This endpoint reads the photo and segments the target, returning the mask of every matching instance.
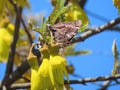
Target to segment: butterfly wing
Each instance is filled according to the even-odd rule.
[[[65,44],[69,42],[74,36],[77,32],[80,26],[82,25],[80,20],[77,20],[73,22],[62,22],[55,24],[51,26],[50,25],[50,29],[52,32],[54,37],[54,41],[57,43],[61,43]]]

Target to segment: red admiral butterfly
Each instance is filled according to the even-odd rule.
[[[50,25],[48,24],[50,31],[51,31],[54,38],[53,38],[56,43],[60,43],[65,44],[69,43],[70,41],[75,35],[79,29],[82,24],[82,21],[80,20],[75,20],[77,21],[69,22],[60,22],[56,24],[52,25]]]

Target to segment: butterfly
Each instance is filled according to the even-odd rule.
[[[52,25],[48,25],[49,28],[52,33],[54,41],[56,42],[54,43],[60,43],[65,44],[69,43],[78,31],[82,24],[82,21],[80,20],[76,20],[72,22],[60,22],[56,24]]]

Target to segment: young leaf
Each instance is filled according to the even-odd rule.
[[[119,68],[120,70],[119,63],[119,56],[118,58],[119,55],[116,43],[116,40],[114,40],[113,43],[112,50],[114,57],[114,66],[112,71],[112,75],[115,75],[119,73]]]
[[[59,17],[69,9],[70,5],[69,5],[65,7],[64,4],[64,0],[57,0],[57,3],[53,11],[49,17],[50,21],[50,24],[54,24]]]

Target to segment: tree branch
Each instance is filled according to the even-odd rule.
[[[120,27],[114,26],[116,27],[113,27],[109,28],[109,31],[115,31],[120,32]]]
[[[9,76],[5,82],[5,86],[7,83],[7,86],[9,86],[14,83],[14,82],[20,78],[21,78],[22,75],[28,70],[29,70],[30,67],[26,59],[13,73]]]
[[[67,79],[66,81],[65,79],[64,84],[84,84],[91,82],[105,81],[110,80],[116,80],[120,78],[120,75],[115,75],[113,76],[102,76],[95,78],[88,78],[77,80],[70,80],[70,82],[68,83]],[[11,88],[14,89],[19,89],[17,88],[21,89],[30,88],[30,83],[23,83],[19,84],[15,84],[11,85]]]
[[[120,27],[116,26],[112,27],[111,27],[106,30],[108,31],[115,31],[120,32]],[[90,30],[95,29],[91,27],[89,28],[87,29]]]
[[[13,42],[12,42],[9,54],[7,65],[4,79],[3,80],[2,85],[7,86],[9,85],[6,83],[8,79],[7,78],[11,77],[9,75],[12,73],[13,69],[13,62],[15,53],[16,45],[17,41],[19,37],[19,33],[20,21],[21,18],[19,17],[21,17],[22,9],[21,7],[17,7],[16,4],[14,4],[12,0],[10,0],[10,3],[13,5],[16,12],[16,16],[15,27],[14,31]]]
[[[83,84],[90,82],[104,81],[109,80],[115,80],[120,78],[120,75],[116,75],[112,76],[102,76],[95,78],[88,78],[77,80],[71,80],[70,83],[69,83],[66,81],[65,80],[65,84]]]
[[[89,29],[85,32],[82,34],[80,35],[82,36],[77,37],[72,40],[71,44],[74,43],[80,42],[83,41],[88,38],[94,35],[104,31],[104,30],[108,30],[107,29],[112,27],[120,23],[120,17],[116,18],[116,19],[109,22],[105,24],[95,28],[91,28],[89,31]]]

